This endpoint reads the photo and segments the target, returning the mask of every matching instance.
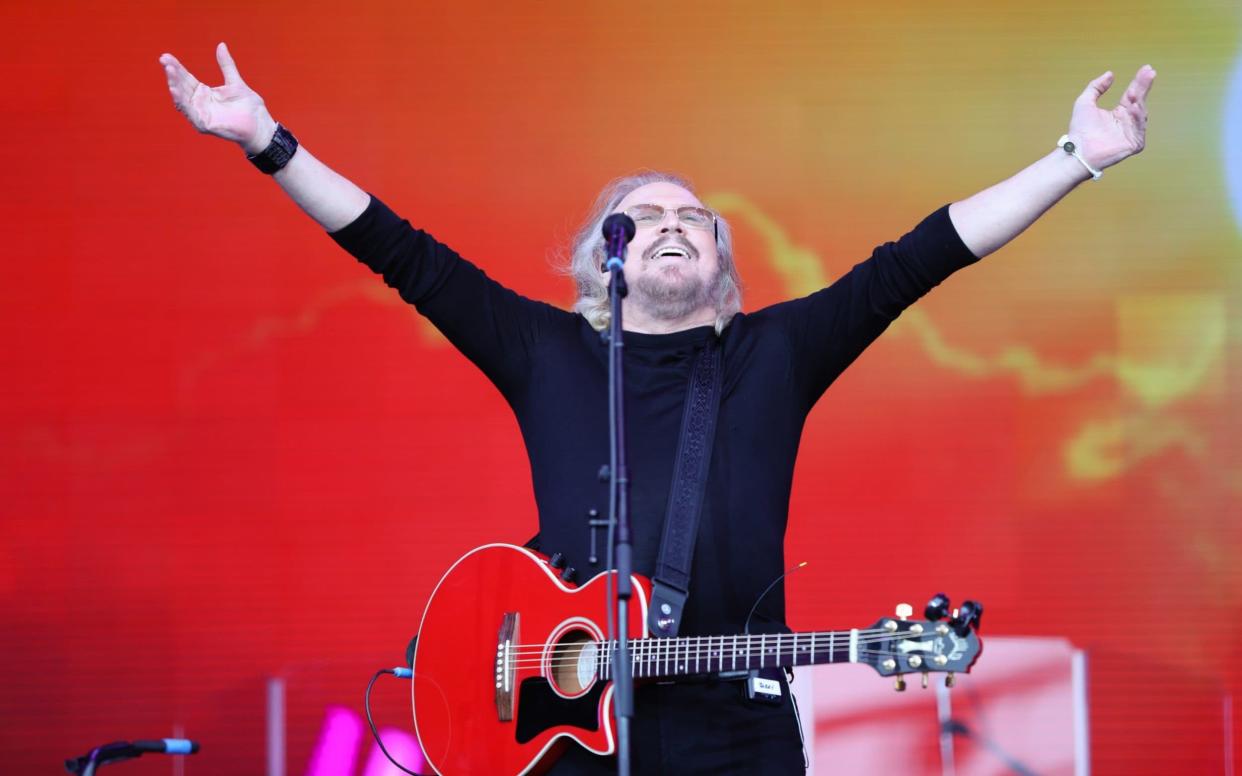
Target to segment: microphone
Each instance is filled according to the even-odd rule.
[[[64,764],[67,771],[72,774],[93,774],[97,766],[107,763],[137,758],[146,753],[185,755],[197,753],[200,747],[198,742],[187,739],[166,738],[157,740],[117,741],[97,747],[85,756],[65,760]]]
[[[132,747],[140,753],[180,754],[184,755],[198,753],[200,746],[198,742],[187,739],[178,739],[167,738],[158,740],[139,740],[132,742]]]
[[[621,269],[625,259],[626,247],[636,234],[636,225],[631,218],[623,213],[614,213],[605,219],[602,226],[603,235],[606,242],[606,250],[607,260],[603,268],[610,271]]]

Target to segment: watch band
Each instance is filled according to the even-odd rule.
[[[277,123],[277,129],[270,143],[263,151],[257,154],[247,155],[247,159],[253,163],[261,172],[270,175],[284,168],[288,163],[298,148],[298,141],[286,128]]]
[[[1062,136],[1057,142],[1057,146],[1078,160],[1089,172],[1093,180],[1098,180],[1102,177],[1103,172],[1092,167],[1085,159],[1067,134]]]

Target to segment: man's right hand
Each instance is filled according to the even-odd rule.
[[[173,55],[165,53],[159,59],[164,68],[174,105],[198,131],[237,142],[247,154],[260,154],[271,142],[277,126],[265,106],[263,99],[243,81],[225,44],[220,42],[215,53],[224,78],[224,85],[212,88],[200,83]],[[337,231],[355,220],[371,202],[368,194],[315,158],[302,143],[285,166],[271,177],[304,211],[329,232]]]
[[[209,87],[200,82],[171,54],[165,53],[158,58],[164,68],[170,92],[175,106],[199,132],[213,135],[236,142],[249,154],[259,153],[267,147],[275,133],[276,123],[266,109],[263,99],[243,81],[225,44],[221,41],[216,50],[217,59],[224,78],[224,85],[216,87]]]

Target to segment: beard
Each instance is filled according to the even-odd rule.
[[[704,308],[714,309],[714,299],[725,277],[720,272],[711,283],[705,283],[697,274],[661,271],[644,273],[632,283],[634,302],[653,318],[666,321],[676,321]]]

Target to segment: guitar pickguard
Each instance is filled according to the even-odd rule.
[[[610,683],[601,681],[580,697],[568,700],[555,692],[546,678],[530,677],[521,682],[518,704],[517,723],[515,733],[518,744],[525,744],[549,728],[562,725],[593,731],[599,730],[599,705],[601,696]]]

